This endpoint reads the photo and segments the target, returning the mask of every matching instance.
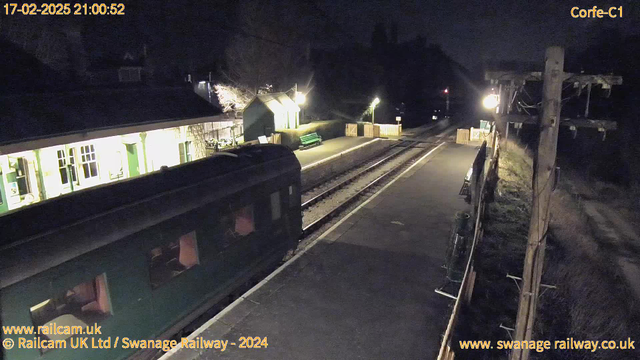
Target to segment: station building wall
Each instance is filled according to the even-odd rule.
[[[195,124],[113,136],[13,153],[0,156],[0,214],[18,208],[72,192],[160,170],[162,166],[172,166],[206,157],[205,128],[220,128],[220,124],[199,123]]]

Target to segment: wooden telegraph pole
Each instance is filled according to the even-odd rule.
[[[515,341],[530,341],[532,333],[536,312],[545,253],[546,238],[549,220],[549,207],[554,179],[559,125],[560,119],[562,85],[563,81],[564,49],[560,47],[550,47],[546,51],[545,67],[543,89],[543,107],[539,125],[539,141],[534,166],[531,217],[528,238],[516,324]],[[514,349],[511,353],[510,360],[527,360],[529,356],[529,349]]]

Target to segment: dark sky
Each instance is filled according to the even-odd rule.
[[[617,27],[625,34],[640,32],[640,1],[628,0],[605,1],[559,0],[498,1],[452,0],[424,1],[416,0],[320,0],[318,6],[346,33],[354,34],[353,40],[369,45],[373,27],[376,22],[398,22],[400,41],[410,39],[421,33],[429,42],[440,43],[444,51],[465,66],[472,69],[482,63],[483,59],[543,61],[545,48],[552,45],[563,45],[567,47],[584,48],[590,39],[609,27]],[[623,19],[573,19],[570,14],[571,7],[591,8],[595,5],[607,9],[612,6],[623,6]]]
[[[640,33],[640,0],[588,0],[440,0],[436,1],[420,0],[260,0],[281,8],[282,16],[275,16],[277,21],[299,27],[301,32],[313,33],[313,47],[336,47],[356,42],[369,46],[375,23],[398,24],[399,41],[410,40],[421,34],[430,43],[438,43],[449,56],[471,70],[478,70],[484,60],[518,60],[538,62],[542,64],[545,48],[551,45],[564,45],[570,57],[572,49],[581,50],[608,29],[617,28],[624,34]],[[238,18],[243,2],[236,0],[195,1],[191,0],[128,0],[126,15],[121,18],[99,17],[31,19],[55,23],[80,22],[92,30],[84,34],[85,49],[92,55],[134,49],[140,50],[145,42],[150,49],[163,52],[163,61],[191,62],[194,66],[210,66],[220,62],[229,39],[237,30],[252,31],[241,28]],[[570,14],[571,7],[589,8],[595,5],[607,10],[611,6],[623,6],[623,17],[616,19],[573,19]],[[9,22],[0,23],[0,30],[5,31]],[[17,17],[8,20],[21,20]],[[285,16],[294,17],[293,21]],[[299,8],[294,10],[291,4]]]

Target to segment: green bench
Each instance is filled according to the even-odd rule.
[[[314,133],[307,134],[300,137],[301,144],[299,148],[301,149],[317,145],[320,145],[322,142],[322,138],[318,134],[314,132]]]

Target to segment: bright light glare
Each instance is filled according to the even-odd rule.
[[[305,103],[306,102],[306,98],[305,94],[301,93],[302,92],[297,92],[295,96],[295,100],[296,104],[301,105]]]
[[[373,101],[372,104],[373,108],[374,107],[378,104],[380,103],[380,99],[376,97]]]
[[[494,94],[490,94],[492,95],[489,95],[483,99],[483,106],[488,109],[492,109],[497,107],[499,103],[498,96],[499,95]]]

